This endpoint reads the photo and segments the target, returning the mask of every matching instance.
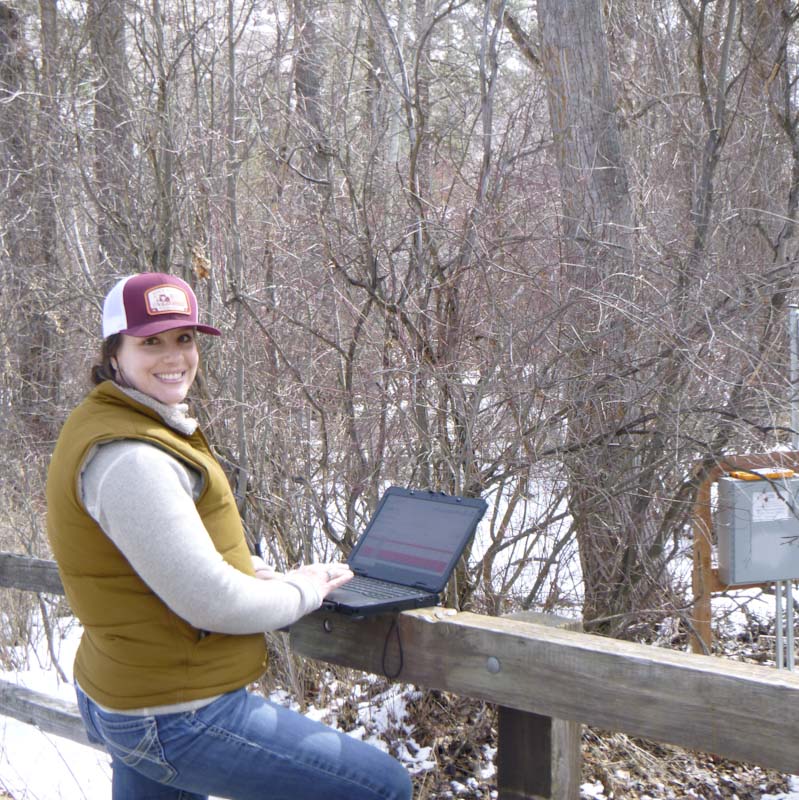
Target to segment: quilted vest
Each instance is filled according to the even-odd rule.
[[[152,442],[204,475],[203,491],[195,504],[217,551],[234,567],[250,575],[254,573],[238,510],[228,480],[200,430],[187,437],[166,426],[156,412],[134,401],[109,380],[97,386],[71,414],[62,428],[50,463],[47,482],[47,530],[67,598],[84,629],[74,664],[74,675],[83,690],[97,702],[112,709],[125,710],[197,700],[237,689],[257,679],[267,666],[264,634],[234,635],[202,632],[172,612],[145,584],[119,550],[82,506],[79,489],[79,472],[88,453],[96,445],[117,439],[136,439]],[[151,530],[141,533],[148,536],[168,535],[168,531]],[[209,587],[197,586],[196,591],[210,591]]]

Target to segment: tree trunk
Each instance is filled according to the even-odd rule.
[[[87,16],[96,73],[96,84],[94,98],[94,195],[97,208],[97,228],[100,274],[110,276],[121,271],[134,271],[136,264],[131,262],[130,254],[137,248],[128,240],[129,230],[126,225],[128,215],[130,147],[128,120],[129,107],[125,25],[125,7],[122,0],[88,0]]]
[[[6,320],[15,365],[11,372],[16,385],[14,392],[22,410],[26,433],[32,434],[35,441],[47,440],[52,433],[53,409],[58,384],[59,364],[53,353],[54,329],[50,288],[55,260],[55,218],[52,205],[52,178],[48,137],[39,137],[35,122],[37,115],[48,122],[39,129],[53,129],[51,99],[53,88],[51,54],[52,36],[44,15],[42,32],[43,70],[39,109],[28,100],[32,93],[26,92],[25,46],[18,14],[6,4],[0,4],[0,145],[3,205],[0,211],[2,278],[0,294],[9,293],[11,319]]]
[[[312,0],[294,0],[295,23],[297,30],[297,54],[294,72],[294,83],[296,94],[298,111],[303,122],[302,131],[307,146],[303,153],[303,170],[316,180],[327,180],[327,167],[330,155],[329,144],[325,132],[322,109],[322,83],[324,71],[316,19],[320,11]]]
[[[635,450],[627,446],[624,429],[637,415],[633,396],[620,376],[625,372],[626,326],[622,312],[632,284],[635,256],[634,220],[617,120],[600,0],[539,0],[538,11],[550,117],[560,177],[562,215],[560,219],[563,304],[567,309],[562,341],[567,345],[570,376],[567,386],[568,431],[564,460],[570,486],[570,510],[574,519],[584,579],[584,615],[587,622],[603,620],[603,627],[611,632],[619,631],[648,592],[643,543],[645,532],[638,530],[630,491],[624,491],[636,473]]]

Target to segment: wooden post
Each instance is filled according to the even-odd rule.
[[[582,725],[577,722],[549,717],[500,705],[498,709],[498,738],[497,767],[499,800],[579,800],[582,764],[581,753]],[[582,622],[552,615],[529,612],[506,615],[511,619],[570,630],[582,630]]]
[[[714,469],[698,488],[693,513],[693,573],[692,578],[693,598],[693,627],[690,638],[692,652],[710,654],[712,645],[711,606],[712,586],[712,550],[711,539],[712,527],[710,503],[711,493],[711,484],[721,475],[720,470]]]
[[[581,774],[581,737],[582,727],[579,723],[556,719],[502,706],[498,707],[498,731],[499,745],[497,755],[498,786],[499,800],[578,800]]]

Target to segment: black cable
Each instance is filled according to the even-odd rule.
[[[399,628],[397,620],[397,615],[395,614],[392,619],[392,621],[385,638],[382,656],[382,660],[381,664],[384,675],[390,679],[394,679],[398,677],[403,669],[404,659],[402,646]],[[396,671],[390,674],[387,669],[387,658],[389,642],[393,632],[396,637],[399,659],[399,665]]]

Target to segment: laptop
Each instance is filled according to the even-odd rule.
[[[467,498],[424,490],[409,489],[393,486],[386,490],[373,517],[356,543],[347,561],[355,576],[351,581],[328,594],[323,601],[323,607],[336,612],[358,617],[435,605],[457,563],[475,532],[477,526],[488,505],[481,498]]]

